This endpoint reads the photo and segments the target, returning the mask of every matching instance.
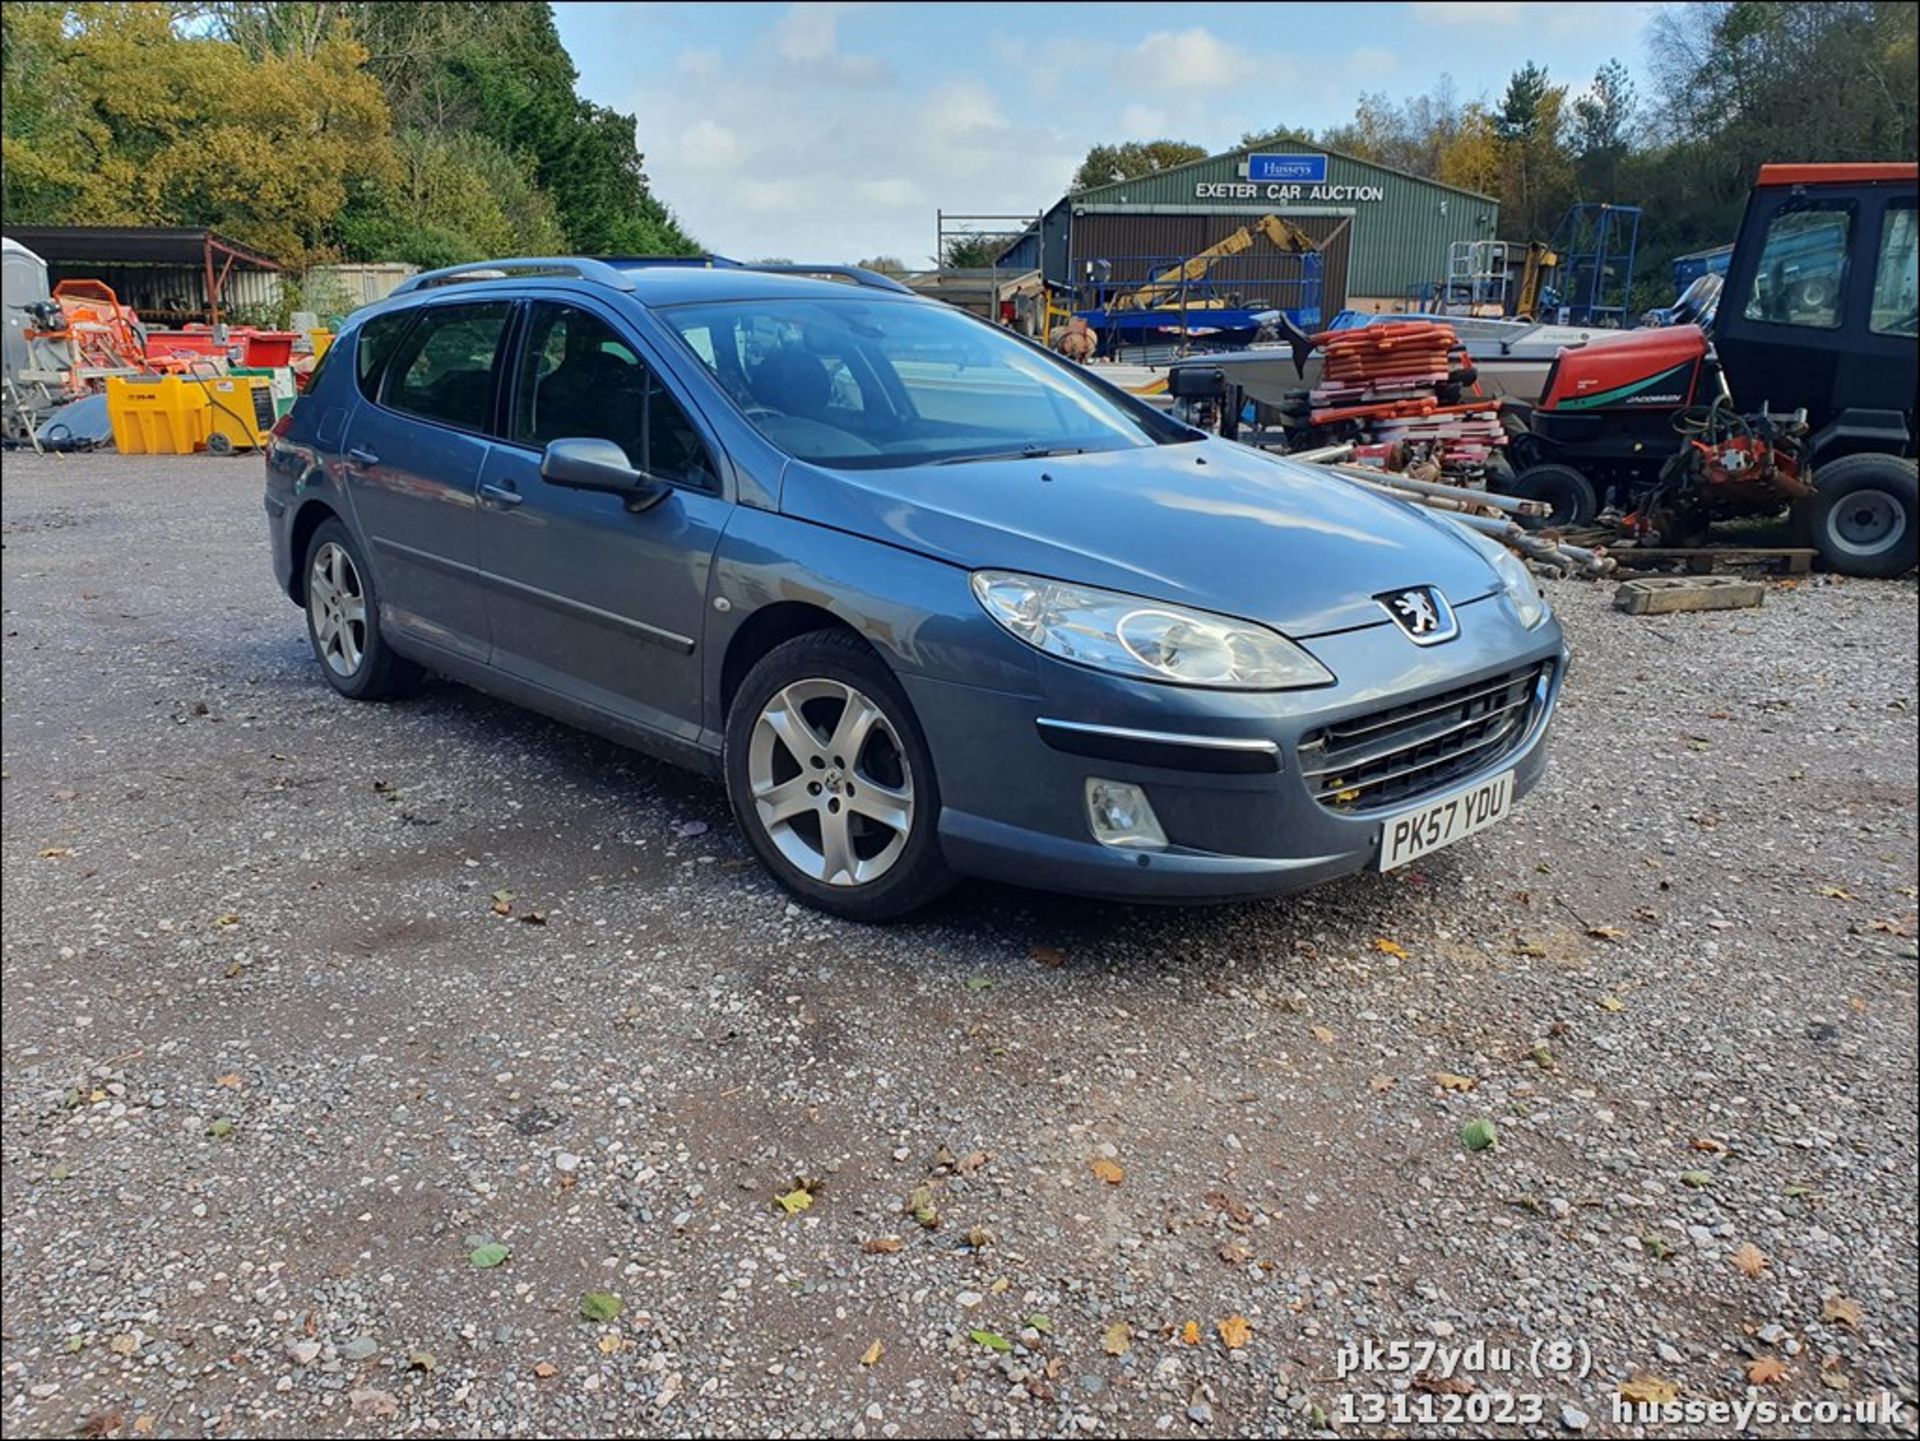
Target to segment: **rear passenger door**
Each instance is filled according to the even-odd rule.
[[[580,300],[528,301],[514,360],[505,435],[492,449],[480,488],[480,562],[486,576],[494,666],[588,707],[687,741],[697,741],[703,724],[700,643],[711,558],[730,511],[712,445],[686,405],[663,386],[635,336],[612,315]],[[671,486],[666,498],[642,511],[630,510],[621,496],[553,485],[539,475],[544,446],[562,438],[602,438],[620,445],[634,468],[648,471]]]
[[[388,631],[484,664],[490,651],[485,602],[480,583],[476,496],[500,400],[500,364],[514,304],[506,300],[431,305],[371,321],[362,345],[385,344],[385,357],[361,383],[369,402],[356,408],[346,437],[344,471],[354,513],[369,546],[381,603],[381,621]],[[401,334],[374,335],[371,329],[389,319],[408,323]]]

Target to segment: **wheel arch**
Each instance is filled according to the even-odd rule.
[[[838,631],[852,636],[873,649],[855,626],[823,606],[804,601],[784,600],[765,606],[744,620],[729,639],[722,660],[720,676],[720,713],[724,721],[745,678],[759,660],[781,644],[801,635],[822,631]]]
[[[287,593],[295,603],[304,606],[306,602],[305,589],[306,555],[314,533],[329,519],[345,522],[339,511],[325,500],[309,497],[295,514],[289,532],[289,550],[291,561]]]

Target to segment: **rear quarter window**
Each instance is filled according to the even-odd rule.
[[[371,401],[377,400],[382,376],[388,361],[407,331],[415,315],[414,310],[403,310],[371,318],[361,326],[356,336],[355,365],[359,389],[365,398]]]

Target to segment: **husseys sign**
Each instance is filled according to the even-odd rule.
[[[1195,184],[1195,199],[1259,199],[1288,202],[1378,202],[1384,200],[1383,186],[1330,184],[1327,179],[1327,156],[1323,154],[1251,153],[1242,168],[1245,179],[1233,182],[1202,182]]]

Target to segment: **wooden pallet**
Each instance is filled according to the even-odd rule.
[[[1650,547],[1616,546],[1607,551],[1622,569],[1653,569],[1677,565],[1694,574],[1714,574],[1727,567],[1764,565],[1781,574],[1804,575],[1811,571],[1817,552],[1809,548],[1765,548],[1714,546],[1690,547]]]

